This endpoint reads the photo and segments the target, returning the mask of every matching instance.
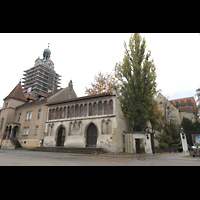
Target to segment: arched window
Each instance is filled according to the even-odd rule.
[[[87,116],[87,104],[85,104],[84,107],[83,116]]]
[[[96,101],[93,105],[93,115],[97,115],[97,104]]]
[[[109,102],[109,114],[113,114],[113,101],[111,99]]]
[[[55,119],[55,109],[53,109],[51,113],[51,118],[52,120]]]
[[[71,106],[70,117],[71,118],[75,117],[74,116],[74,106]]]
[[[75,117],[79,117],[79,106],[78,103],[75,107]]]
[[[59,119],[59,115],[60,111],[59,113],[59,108],[56,108],[56,119]]]
[[[80,106],[80,117],[83,117],[84,115],[84,108],[82,103]]]
[[[64,119],[66,116],[66,107],[64,107],[63,116]]]
[[[106,100],[104,103],[104,115],[110,114],[109,113],[109,109],[108,102]]]
[[[89,105],[89,116],[92,116],[93,114],[93,107],[91,102]]]
[[[103,105],[101,101],[98,103],[98,115],[102,115],[103,113]]]
[[[51,118],[52,110],[50,108],[49,113],[49,120],[51,120]]]
[[[61,106],[60,111],[60,119],[61,119],[65,118],[66,111],[66,107],[64,107],[64,110]]]
[[[70,110],[71,112],[70,106],[68,106],[67,111],[67,118],[70,118]]]
[[[61,119],[63,115],[62,112],[63,114],[63,110],[61,106],[60,111],[59,115],[60,113],[59,119]]]

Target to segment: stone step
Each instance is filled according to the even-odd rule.
[[[61,147],[37,147],[29,150],[34,151],[51,152],[55,152],[66,153],[70,153],[87,154],[95,154],[108,153],[102,148],[94,148],[90,147],[82,148],[77,148]]]

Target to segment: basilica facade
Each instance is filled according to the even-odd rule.
[[[56,98],[50,97],[47,101],[47,117],[45,129],[44,146],[55,146],[78,147],[94,147],[103,148],[109,152],[123,152],[123,138],[122,131],[131,131],[131,121],[125,118],[123,115],[117,95],[114,91],[107,93],[89,96],[79,97],[75,97],[70,94],[74,94],[73,86],[69,86],[58,93],[57,92]],[[62,96],[67,95],[65,94],[69,94],[69,98],[63,99]]]
[[[119,100],[116,93],[112,92],[89,96],[77,97],[71,81],[70,81],[68,86],[60,90],[54,94],[41,94],[36,97],[27,96],[22,89],[21,83],[18,84],[13,90],[4,100],[4,104],[0,114],[1,123],[0,126],[1,148],[10,148],[14,147],[13,142],[16,141],[23,147],[36,147],[40,146],[49,147],[55,146],[72,147],[94,147],[103,148],[109,152],[123,152],[123,131],[130,132],[132,128],[132,122],[124,117],[121,109]]]

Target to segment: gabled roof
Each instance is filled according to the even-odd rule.
[[[171,100],[170,101],[174,106],[178,108],[180,112],[194,112],[192,111],[196,110],[196,103],[194,97],[186,97],[188,98],[184,98]]]
[[[50,103],[60,101],[65,101],[65,100],[77,98],[77,96],[73,88],[73,87],[68,86],[68,87],[62,89],[56,93],[52,95],[52,96],[48,98],[47,102]]]
[[[3,100],[11,98],[23,101],[26,101],[26,98],[21,85],[21,82],[17,83],[19,84],[11,91],[11,93]]]
[[[61,103],[75,102],[83,100],[93,99],[96,98],[110,96],[117,96],[111,92],[106,92],[108,93],[103,93],[95,95],[90,95],[81,97],[77,97],[72,99],[67,99],[59,101],[51,102],[49,102],[45,105],[49,106],[50,105],[63,104]]]

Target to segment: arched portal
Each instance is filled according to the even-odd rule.
[[[17,126],[15,126],[13,130],[13,137],[15,138],[17,132],[19,127]]]
[[[92,123],[91,123],[88,128],[87,130],[86,141],[86,147],[96,147],[97,141],[97,135],[98,137],[97,131],[97,127]]]
[[[57,140],[56,145],[59,146],[64,146],[65,138],[65,129],[62,125],[58,130],[57,136]]]

